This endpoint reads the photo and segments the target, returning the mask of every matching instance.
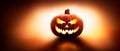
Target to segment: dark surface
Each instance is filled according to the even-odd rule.
[[[83,43],[81,39],[77,38],[57,38],[54,42],[45,47],[39,50],[42,51],[58,51],[58,47],[66,42],[71,42],[76,46],[78,47],[76,51],[94,51],[96,50]]]

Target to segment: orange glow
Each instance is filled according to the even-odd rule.
[[[14,28],[13,32],[16,36],[20,36],[17,38],[22,41],[24,40],[27,43],[25,44],[29,43],[29,45],[34,46],[30,44],[34,44],[35,48],[37,46],[38,48],[38,45],[41,45],[42,48],[42,44],[44,46],[46,44],[56,38],[56,37],[51,31],[50,27],[50,23],[53,17],[55,17],[57,15],[64,14],[64,10],[69,8],[70,9],[70,13],[72,14],[76,14],[77,15],[81,18],[82,18],[84,24],[84,28],[82,33],[79,37],[83,39],[85,42],[86,43],[91,46],[95,48],[97,48],[108,47],[112,42],[110,38],[110,35],[107,35],[110,33],[111,29],[111,27],[108,27],[108,24],[105,24],[101,17],[104,17],[100,11],[98,10],[100,9],[96,9],[95,6],[89,5],[84,5],[78,6],[74,4],[70,5],[71,4],[65,4],[67,5],[62,6],[64,5],[54,6],[43,6],[41,7],[37,6],[31,9],[31,11],[29,11],[29,13],[25,16],[24,16],[25,18]],[[33,39],[34,41],[34,42],[30,40]]]
[[[69,50],[74,51],[78,51],[80,49],[77,47],[78,46],[71,42],[63,42],[65,43],[61,43],[58,47],[58,51],[71,51]]]

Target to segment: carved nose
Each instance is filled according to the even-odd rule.
[[[70,26],[66,25],[65,28],[68,28]]]

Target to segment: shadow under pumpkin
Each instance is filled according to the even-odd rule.
[[[80,38],[56,38],[56,40],[45,47],[39,49],[39,51],[94,51],[96,50],[91,47],[87,45],[83,42],[82,41]]]

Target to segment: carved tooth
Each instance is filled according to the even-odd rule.
[[[66,33],[63,29],[62,34],[66,34]]]
[[[59,27],[59,29],[61,33],[61,29]]]
[[[58,27],[58,33],[60,33],[60,29]]]
[[[67,32],[68,32],[68,30],[64,30]]]
[[[74,31],[72,30],[71,30],[72,32]]]
[[[71,32],[73,31],[71,30],[70,30]]]
[[[73,33],[73,30],[70,31]]]
[[[72,34],[72,31],[70,30],[69,29],[68,34]]]
[[[59,29],[61,33],[61,31],[63,30]]]
[[[63,31],[65,31],[64,29]]]

